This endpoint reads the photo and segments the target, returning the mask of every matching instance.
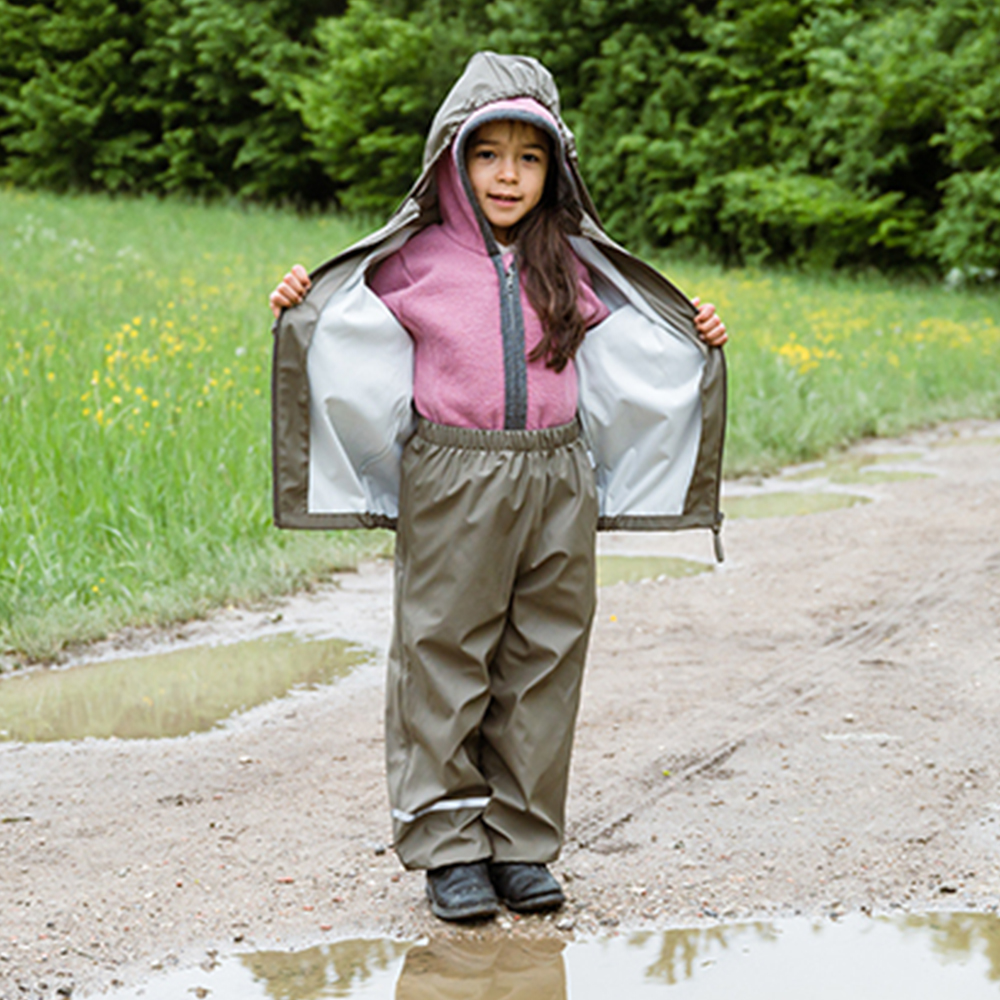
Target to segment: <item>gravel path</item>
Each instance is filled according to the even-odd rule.
[[[997,910],[1000,890],[1000,424],[969,423],[862,446],[859,452],[906,452],[906,463],[934,477],[856,485],[876,502],[808,516],[731,521],[725,531],[727,563],[701,576],[608,586],[601,593],[574,760],[568,844],[555,869],[568,886],[569,905],[558,915],[463,930],[435,923],[424,902],[421,875],[402,872],[390,848],[382,763],[382,663],[366,667],[333,687],[273,702],[206,734],[172,740],[0,745],[0,998],[76,996],[147,977],[152,969],[199,962],[208,950],[298,948],[351,936],[580,935],[618,927],[666,928],[708,921],[863,910]],[[164,636],[130,635],[92,650],[92,656],[260,636],[286,629],[358,639],[384,649],[389,625],[389,566],[380,563],[274,610],[228,612]],[[605,553],[657,552],[710,560],[707,538],[631,535],[602,538]],[[734,484],[732,493],[803,487],[786,476],[776,483]]]

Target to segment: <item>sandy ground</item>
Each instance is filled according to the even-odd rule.
[[[909,464],[935,477],[867,485],[873,503],[811,516],[732,521],[725,530],[727,563],[699,576],[602,588],[573,767],[567,845],[555,871],[566,883],[570,902],[560,914],[465,929],[439,924],[428,914],[421,875],[402,872],[391,850],[383,779],[381,661],[326,689],[273,702],[206,734],[172,740],[0,745],[0,998],[83,995],[203,959],[207,950],[297,948],[351,936],[581,935],[628,927],[664,928],[724,920],[840,911],[997,910],[1000,888],[1000,426],[976,422],[865,445],[861,450],[921,452]],[[91,651],[96,656],[189,643],[229,641],[288,629],[356,638],[384,651],[389,627],[389,568],[384,562],[275,609],[228,612],[165,636],[124,636]],[[680,537],[631,535],[602,538],[605,552],[663,552],[710,561],[711,542],[700,534]],[[732,492],[773,489],[741,482]]]

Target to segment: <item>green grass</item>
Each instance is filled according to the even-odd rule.
[[[319,262],[357,237],[359,229],[332,219],[304,219],[289,213],[169,202],[34,194],[0,191],[0,323],[3,331],[0,346],[0,650],[48,658],[67,643],[94,638],[127,623],[160,623],[195,616],[214,606],[288,592],[392,544],[385,535],[361,532],[330,535],[279,532],[271,526],[268,387],[271,338],[266,295],[292,261]]]
[[[726,458],[727,475],[773,470],[788,463],[814,458],[867,436],[885,436],[949,419],[1000,416],[1000,297],[995,289],[952,291],[940,285],[909,283],[878,277],[817,276],[759,271],[729,271],[668,259],[660,264],[685,291],[717,304],[733,336],[727,349],[730,395]]]
[[[316,265],[366,230],[361,223],[234,206],[50,195],[4,190],[0,202],[0,653],[47,658],[69,643],[95,638],[125,624],[162,623],[202,614],[213,606],[291,592],[392,543],[385,533],[280,533],[271,526],[268,396],[270,339],[266,295],[292,261]],[[887,433],[949,417],[1000,414],[1000,333],[996,295],[865,281],[722,270],[669,260],[664,268],[687,291],[718,303],[734,336],[729,352],[731,387],[727,469],[733,474],[815,456],[864,435]]]

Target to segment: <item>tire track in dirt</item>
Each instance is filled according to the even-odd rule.
[[[834,688],[861,658],[884,650],[887,642],[895,644],[915,639],[929,620],[929,612],[966,607],[979,591],[981,579],[990,572],[991,561],[1000,555],[984,556],[977,567],[963,565],[961,569],[943,568],[899,589],[891,602],[824,640],[816,636],[816,651],[803,657],[798,649],[782,657],[768,675],[723,705],[711,700],[684,717],[684,728],[697,732],[714,731],[723,734],[703,750],[665,753],[651,762],[644,761],[623,781],[618,773],[613,784],[603,786],[598,809],[592,807],[569,826],[566,855],[582,849],[604,854],[609,848],[608,841],[639,816],[649,812],[688,783],[721,767],[754,736]]]

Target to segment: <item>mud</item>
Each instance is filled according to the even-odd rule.
[[[277,608],[228,612],[165,635],[131,633],[89,652],[94,660],[293,633],[362,643],[376,655],[335,684],[263,704],[210,731],[177,739],[97,739],[0,745],[0,998],[79,995],[205,961],[207,951],[302,949],[345,938],[571,941],[594,935],[860,913],[997,912],[1000,885],[1000,424],[964,424],[863,446],[857,454],[906,453],[906,469],[929,477],[838,486],[872,502],[803,516],[734,519],[725,527],[727,562],[707,573],[620,583],[601,589],[573,768],[567,845],[554,870],[566,883],[570,902],[561,913],[466,929],[438,925],[427,911],[420,874],[402,872],[391,851],[382,772],[381,682],[389,624],[389,565],[381,562]],[[711,541],[702,535],[602,538],[602,554],[711,561]],[[828,478],[791,479],[801,468],[769,482],[729,484],[730,497],[833,490]]]

